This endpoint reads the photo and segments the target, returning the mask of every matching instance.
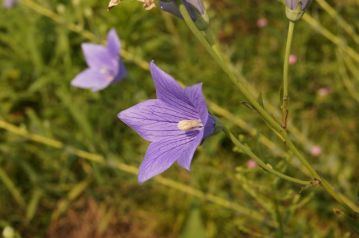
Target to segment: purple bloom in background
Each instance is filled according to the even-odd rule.
[[[292,10],[296,9],[299,3],[301,4],[301,8],[303,11],[307,9],[311,3],[313,1],[311,0],[286,0],[286,3],[287,7],[291,9]]]
[[[17,0],[3,0],[3,6],[6,8],[11,8],[15,6],[17,2]]]
[[[107,40],[107,45],[105,46],[95,44],[87,43],[82,44],[82,48],[88,67],[88,68],[79,74],[72,80],[71,85],[76,87],[90,89],[95,92],[101,90],[105,88],[111,84],[120,80],[126,75],[126,70],[123,63],[120,58],[119,54],[120,46],[120,41],[115,30],[113,29],[108,33]]]
[[[194,19],[196,18],[196,12],[197,12],[201,15],[203,15],[205,12],[204,6],[202,0],[182,0],[183,3],[186,7],[190,14],[193,20]],[[160,2],[160,6],[163,10],[173,14],[181,18],[182,18],[179,8],[175,0],[161,0]]]
[[[146,140],[151,142],[139,170],[138,180],[141,183],[163,172],[176,162],[182,167],[189,170],[194,153],[196,149],[203,140],[214,132],[215,128],[215,122],[213,117],[209,114],[202,91],[202,83],[193,85],[184,89],[169,75],[156,66],[152,61],[150,67],[152,76],[156,89],[157,99],[153,99],[145,101],[123,111],[118,114],[119,119],[135,130],[138,134]]]

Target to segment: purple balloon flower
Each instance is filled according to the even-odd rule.
[[[298,4],[300,3],[301,4],[301,8],[303,11],[307,9],[311,3],[313,1],[311,0],[286,0],[286,3],[287,7],[291,9],[292,10],[296,9]]]
[[[205,12],[204,6],[202,0],[182,0],[183,3],[186,7],[190,14],[193,20],[194,19],[196,18],[196,10],[199,14],[203,15]],[[179,8],[175,0],[171,0],[167,1],[165,0],[161,0],[160,2],[160,6],[163,10],[173,14],[181,18],[182,18]]]
[[[153,99],[145,101],[123,111],[118,114],[119,119],[135,130],[138,134],[146,140],[152,142],[147,151],[144,159],[140,167],[138,179],[141,183],[163,172],[176,162],[182,167],[189,170],[194,153],[196,149],[204,139],[214,132],[215,126],[215,119],[209,114],[202,91],[202,84],[200,83],[183,89],[174,79],[151,62],[150,67],[152,76],[156,89],[157,99]]]
[[[3,6],[6,8],[11,8],[15,6],[17,2],[17,0],[3,0]]]
[[[72,80],[71,85],[76,87],[90,89],[95,92],[101,90],[105,88],[111,84],[120,80],[127,74],[126,70],[123,63],[120,58],[119,54],[120,46],[120,41],[115,30],[113,29],[108,33],[107,40],[107,45],[105,46],[95,44],[87,43],[82,44],[82,48],[86,61],[88,68],[79,74]]]

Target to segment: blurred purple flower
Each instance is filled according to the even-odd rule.
[[[202,83],[193,85],[184,89],[169,75],[163,71],[152,62],[150,62],[150,69],[156,89],[157,99],[147,100],[119,113],[117,117],[130,127],[134,129],[138,134],[146,140],[151,142],[139,170],[138,181],[142,183],[151,178],[163,172],[176,162],[182,167],[189,170],[194,153],[196,149],[203,140],[214,132],[215,126],[215,120],[209,113],[207,107],[202,91]]]
[[[120,80],[127,74],[126,70],[123,63],[120,58],[119,54],[120,46],[120,41],[115,30],[113,29],[108,33],[107,40],[107,45],[105,46],[95,44],[87,43],[82,44],[82,48],[87,64],[89,67],[79,74],[72,80],[71,85],[76,87],[90,89],[95,92],[101,90],[105,88],[111,84]]]
[[[196,10],[199,14],[203,15],[205,12],[204,6],[202,0],[181,0],[182,2],[186,7],[189,12],[190,16],[191,14],[192,19],[196,19]],[[179,8],[176,2],[176,0],[160,0],[160,8],[163,10],[173,14],[181,18],[182,18]]]
[[[287,7],[291,9],[292,10],[296,9],[299,3],[301,4],[301,10],[306,10],[309,6],[311,4],[312,0],[286,0],[286,3]]]
[[[3,0],[3,7],[7,8],[11,8],[15,6],[18,1],[16,0]]]

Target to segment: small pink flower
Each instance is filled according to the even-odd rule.
[[[252,169],[253,169],[257,167],[257,165],[256,161],[252,160],[248,160],[247,163],[247,168]]]
[[[320,156],[322,151],[320,146],[314,145],[313,147],[312,145],[311,151],[311,155],[315,157],[316,157]]]
[[[259,18],[256,23],[256,24],[258,28],[263,28],[267,26],[268,24],[268,20],[266,18],[262,17],[263,18]]]
[[[327,96],[331,93],[331,89],[327,87],[323,87],[318,89],[317,94],[321,97],[325,97]]]
[[[289,57],[289,61],[288,59],[289,64],[291,64],[292,65],[297,63],[297,56],[294,54],[290,54]]]

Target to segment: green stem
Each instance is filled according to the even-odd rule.
[[[308,14],[303,15],[304,22],[305,20],[313,29],[317,31],[334,44],[340,48],[349,56],[358,63],[359,63],[359,55],[356,50],[346,44],[342,39],[331,32],[324,27],[314,18]]]
[[[10,192],[14,199],[21,207],[25,207],[26,204],[24,199],[21,193],[15,184],[7,174],[5,170],[3,170],[0,166],[0,180]]]
[[[310,185],[312,181],[307,181],[295,178],[284,174],[272,168],[272,166],[267,164],[264,162],[255,154],[253,152],[248,146],[240,142],[229,130],[225,129],[226,134],[230,137],[231,141],[242,151],[252,158],[254,160],[255,160],[258,165],[266,171],[276,176],[288,181],[302,185]]]
[[[222,56],[218,47],[216,44],[210,44],[208,39],[213,39],[199,30],[198,30],[191,18],[184,5],[180,4],[179,8],[185,22],[189,28],[196,37],[223,70],[233,82],[239,89],[249,102],[257,111],[261,116],[262,118],[267,124],[279,137],[285,141],[288,147],[293,153],[301,162],[308,171],[313,179],[315,180],[338,202],[345,205],[354,211],[359,213],[359,207],[343,195],[339,193],[337,193],[329,183],[318,175],[318,174],[310,164],[305,158],[298,150],[294,144],[291,140],[287,133],[257,101],[247,88],[245,84],[241,79],[238,80],[232,69],[231,69]]]
[[[4,130],[27,139],[34,142],[48,146],[52,148],[67,150],[68,152],[81,158],[87,161],[92,161],[107,166],[111,167],[132,175],[138,175],[138,169],[135,167],[122,162],[117,158],[109,158],[105,159],[105,157],[99,154],[88,152],[67,146],[62,142],[54,139],[31,133],[24,128],[21,128],[4,121],[0,117],[0,129],[4,129]],[[236,211],[260,222],[263,222],[263,215],[257,211],[249,209],[243,206],[220,197],[212,194],[206,193],[200,190],[176,181],[159,176],[153,179],[159,183],[165,186],[198,198],[204,200],[209,201],[220,206]],[[0,166],[0,181],[3,181],[10,188],[13,195],[20,204],[25,204],[24,200],[19,192],[14,192],[15,190],[11,187],[14,187],[3,171]],[[275,226],[272,222],[268,222],[270,226]]]
[[[228,67],[227,63],[221,54],[218,46],[213,43],[212,46],[206,38],[212,39],[212,37],[205,34],[197,29],[185,7],[183,4],[180,4],[180,11],[187,25],[193,33],[201,43],[207,50],[219,65],[222,69],[239,89],[249,102],[258,112],[268,124],[278,132],[284,133],[285,132],[280,126],[273,118],[273,117],[266,112],[263,107],[259,104],[254,96],[250,92],[242,81],[237,79],[237,76],[234,74],[232,69]]]
[[[332,7],[324,0],[317,0],[316,3],[317,3],[334,19],[339,26],[343,28],[345,32],[352,37],[356,44],[359,44],[359,35],[357,34],[356,33],[352,26],[341,16],[340,16],[336,10]]]
[[[282,113],[282,126],[285,130],[287,128],[288,108],[289,101],[288,78],[289,56],[290,54],[293,37],[295,23],[291,21],[289,22],[287,40],[286,44],[284,60],[283,69],[283,90],[282,107],[281,105]]]
[[[329,194],[338,202],[342,204],[344,204],[352,210],[357,213],[359,213],[359,208],[356,204],[340,193],[336,191],[335,190],[330,183],[320,176],[305,158],[298,150],[292,141],[287,137],[286,138],[285,136],[288,147],[301,162],[303,165],[308,171],[313,179],[317,180],[318,184],[322,186],[327,192]]]

